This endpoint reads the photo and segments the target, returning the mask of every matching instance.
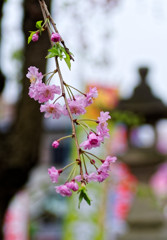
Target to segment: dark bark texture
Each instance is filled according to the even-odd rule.
[[[1,94],[4,88],[5,84],[5,77],[2,72],[1,69],[1,65],[0,68],[0,94]],[[0,43],[1,41],[1,22],[3,14],[2,8],[3,9],[4,0],[1,0],[0,3]]]
[[[24,9],[24,13],[23,30],[25,34],[25,45],[24,52],[23,75],[24,76],[22,82],[23,88],[21,96],[17,106],[16,114],[16,118],[14,123],[10,131],[6,134],[0,133],[0,230],[0,239],[3,239],[2,227],[4,215],[9,202],[16,192],[22,188],[27,181],[30,170],[38,163],[39,155],[39,150],[41,134],[42,129],[41,126],[41,114],[39,110],[39,104],[34,101],[35,100],[30,99],[28,95],[29,81],[26,77],[27,70],[29,66],[34,66],[38,67],[41,72],[44,73],[46,66],[45,56],[47,55],[47,50],[49,47],[49,42],[48,38],[47,33],[43,33],[42,37],[40,37],[39,41],[35,43],[33,42],[28,45],[27,40],[29,33],[28,31],[35,30],[35,22],[42,19],[41,10],[38,1],[30,0],[25,0],[23,5]],[[50,7],[50,0],[46,1],[49,9]]]

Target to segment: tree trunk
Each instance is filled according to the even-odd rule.
[[[29,81],[26,77],[27,70],[29,66],[34,66],[38,67],[40,71],[44,73],[46,65],[45,57],[47,54],[47,50],[49,47],[49,43],[47,33],[44,33],[42,37],[40,37],[39,41],[35,43],[33,42],[28,45],[26,41],[30,31],[35,29],[35,22],[42,19],[42,15],[38,1],[30,0],[24,0],[24,14],[23,31],[24,31],[26,40],[24,52],[24,57],[25,57],[23,69],[23,76],[22,84],[23,88],[21,96],[17,106],[16,120],[9,134],[5,134],[0,133],[0,228],[2,231],[2,227],[4,215],[9,202],[16,192],[23,187],[27,180],[30,170],[37,164],[39,156],[39,151],[41,132],[41,114],[39,110],[39,104],[33,100],[29,98],[28,93]],[[3,239],[3,234],[0,230],[0,239]],[[50,6],[50,1],[48,0],[46,2],[49,8]]]
[[[5,82],[5,77],[2,72],[1,69],[1,65],[0,68],[0,94],[1,94],[4,88]],[[1,0],[0,3],[0,45],[1,43],[1,24],[2,16],[3,16],[2,12],[4,1],[5,0]]]

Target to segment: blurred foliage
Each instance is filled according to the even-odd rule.
[[[22,61],[24,56],[23,53],[23,49],[21,48],[22,49],[17,49],[17,50],[13,52],[12,57],[13,60]]]
[[[38,224],[36,222],[32,222],[32,220],[29,224],[29,230],[28,228],[29,235],[31,238],[32,240],[38,231],[39,229],[39,228]]]
[[[141,116],[132,112],[128,111],[123,111],[115,110],[110,113],[112,117],[111,119],[113,123],[123,123],[127,125],[129,127],[133,127],[138,126],[145,122],[145,121],[144,117]]]
[[[146,184],[142,183],[138,184],[138,185],[136,194],[138,194],[136,195],[142,198],[146,198],[147,197],[151,198],[155,198],[154,194],[150,186]]]

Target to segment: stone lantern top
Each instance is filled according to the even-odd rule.
[[[130,111],[140,115],[144,117],[147,123],[151,123],[153,124],[158,121],[158,120],[163,118],[167,118],[167,107],[163,104],[161,100],[155,96],[153,94],[148,84],[147,83],[147,75],[149,71],[149,68],[145,67],[140,67],[138,70],[140,78],[140,80],[139,84],[134,90],[132,97],[126,100],[121,100],[118,105],[117,109],[122,110]]]

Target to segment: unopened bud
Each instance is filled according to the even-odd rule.
[[[92,160],[91,158],[90,163],[94,165],[95,164],[95,160],[93,158]]]
[[[54,141],[52,144],[53,149],[54,148],[58,148],[59,144],[59,142],[58,141]]]
[[[38,33],[37,31],[34,35],[33,33],[32,40],[34,42],[38,41],[39,37]]]
[[[61,36],[57,33],[52,33],[51,37],[51,41],[54,42],[59,42],[61,38]]]

